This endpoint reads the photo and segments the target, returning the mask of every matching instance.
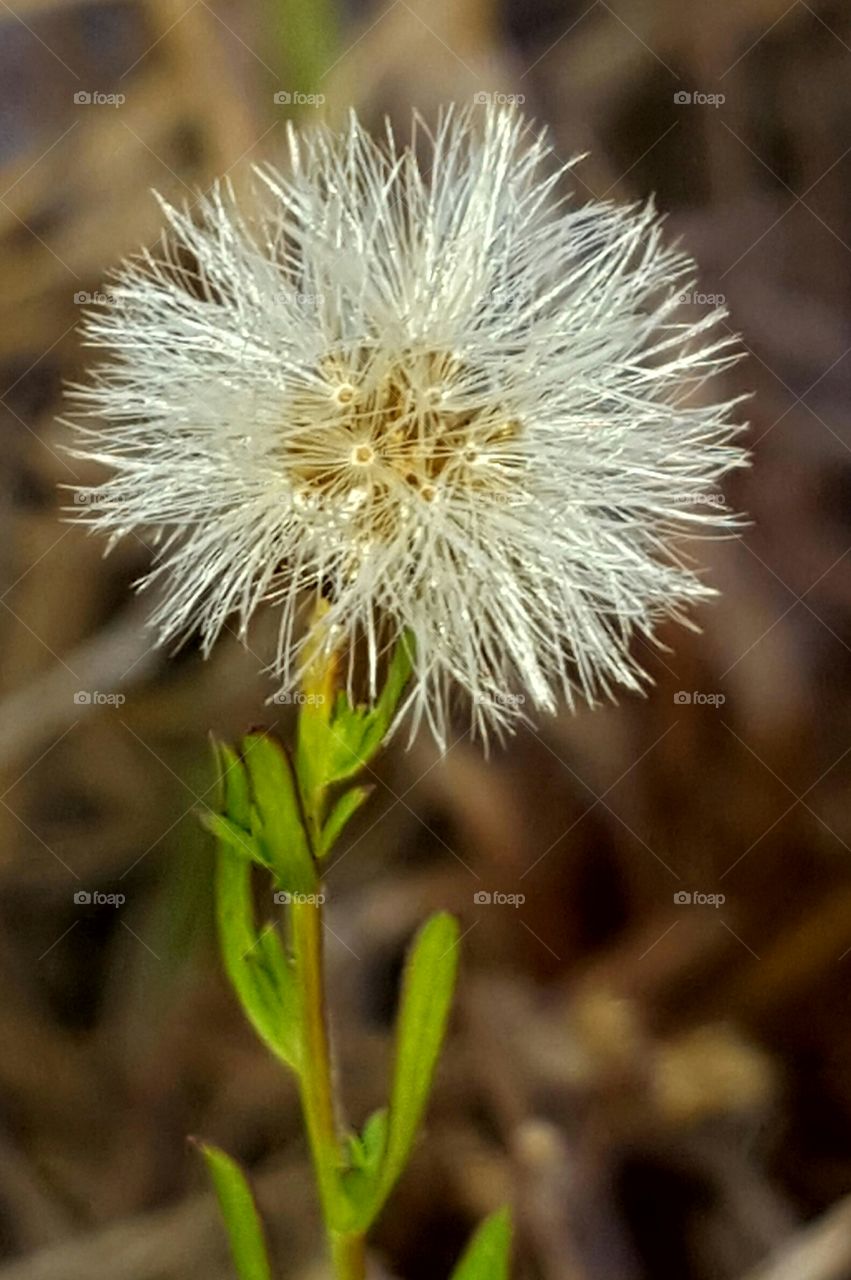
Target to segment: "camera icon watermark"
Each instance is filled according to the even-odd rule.
[[[673,894],[673,901],[675,905],[706,905],[718,908],[726,902],[726,895],[719,893],[705,893],[698,891],[693,892],[687,891],[678,891]]]
[[[74,105],[105,105],[117,108],[123,105],[126,101],[126,96],[122,93],[105,93],[98,91],[77,90],[73,96]]]
[[[285,906],[294,904],[303,905],[314,905],[319,906],[324,905],[327,900],[325,893],[308,894],[302,893],[293,893],[286,891],[275,891],[273,895],[273,899],[276,904]]]
[[[106,893],[99,891],[76,890],[73,896],[74,905],[86,905],[109,906],[117,909],[126,903],[126,895],[119,893]]]
[[[273,101],[275,105],[287,105],[321,107],[326,101],[325,95],[321,93],[306,93],[298,91],[279,90],[273,93]]]
[[[726,101],[726,96],[722,93],[706,93],[699,91],[689,91],[681,90],[674,93],[673,100],[675,105],[708,105],[717,108],[723,105]]]
[[[76,705],[83,706],[110,706],[121,707],[126,701],[126,696],[120,693],[103,692],[96,690],[77,690],[73,696],[73,700]]]
[[[680,690],[673,695],[673,701],[675,705],[700,705],[718,708],[724,705],[727,697],[722,693],[705,693],[701,691],[688,691]]]

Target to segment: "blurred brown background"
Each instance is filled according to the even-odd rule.
[[[647,700],[542,722],[485,761],[463,730],[445,760],[425,741],[381,764],[379,786],[330,872],[329,946],[338,1055],[353,1120],[380,1104],[400,960],[415,924],[438,905],[457,911],[465,931],[460,994],[424,1140],[375,1237],[376,1274],[422,1280],[444,1277],[474,1222],[508,1197],[517,1208],[519,1280],[848,1280],[851,1257],[851,813],[846,799],[851,773],[851,324],[851,14],[839,0],[579,0],[396,0],[388,6],[260,0],[0,0],[0,346],[3,430],[0,466],[0,834],[0,1280],[222,1280],[231,1275],[223,1237],[189,1132],[219,1142],[253,1170],[285,1277],[321,1277],[318,1224],[292,1085],[253,1038],[219,972],[210,920],[210,850],[194,813],[212,798],[206,731],[232,736],[269,717],[265,676],[274,619],[259,618],[247,653],[230,636],[204,664],[190,645],[173,657],[154,650],[143,623],[151,602],[130,589],[152,553],[132,536],[105,560],[101,543],[63,520],[60,486],[97,478],[61,455],[60,388],[86,365],[74,327],[90,294],[108,291],[108,269],[159,232],[152,187],[190,203],[222,172],[241,184],[253,162],[281,154],[285,119],[337,119],[351,102],[373,126],[387,112],[404,135],[413,103],[431,118],[441,102],[520,94],[526,111],[549,124],[560,156],[589,153],[575,172],[576,199],[656,197],[701,267],[703,291],[723,297],[750,353],[733,378],[750,390],[752,471],[738,474],[728,496],[753,522],[745,537],[700,552],[723,596],[701,614],[702,636],[671,630],[668,652],[645,655],[657,683]],[[475,900],[486,893],[525,896],[521,905]],[[124,896],[120,907],[86,899],[97,892]]]

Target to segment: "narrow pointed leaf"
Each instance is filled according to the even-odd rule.
[[[411,674],[413,662],[414,642],[412,635],[406,633],[397,642],[382,691],[375,707],[367,716],[361,747],[361,754],[368,760],[378,750],[391,727],[403,692]]]
[[[490,1216],[479,1226],[452,1275],[450,1280],[508,1280],[512,1232],[510,1212],[506,1207]]]
[[[227,744],[214,741],[214,749],[216,753],[219,770],[218,787],[218,808],[221,813],[226,815],[238,826],[247,832],[250,828],[250,793],[246,771],[242,760]]]
[[[199,1145],[211,1176],[229,1239],[232,1254],[239,1280],[273,1280],[263,1227],[248,1180],[236,1162],[219,1148],[206,1144]]]
[[[279,887],[288,892],[309,894],[316,890],[316,871],[304,828],[292,769],[283,747],[272,738],[262,735],[250,735],[243,741],[244,761],[251,787],[250,828],[264,861],[272,867]]]
[[[202,813],[201,822],[218,840],[224,844],[238,856],[271,872],[273,868],[265,857],[253,836],[236,823],[220,814],[212,813]]]
[[[396,1052],[391,1091],[386,1146],[376,1184],[370,1220],[375,1216],[407,1163],[427,1101],[450,1010],[457,969],[459,932],[457,922],[449,915],[441,913],[432,917],[419,931],[405,967],[396,1032]]]
[[[332,849],[349,820],[370,796],[373,790],[372,786],[357,786],[349,789],[341,796],[332,810],[322,829],[318,850],[318,857],[324,857]]]
[[[235,856],[229,847],[220,847],[217,857],[216,882],[216,908],[221,953],[224,966],[245,1013],[258,1035],[272,1052],[289,1066],[297,1069],[300,1057],[299,1005],[293,972],[278,935],[270,924],[259,933],[255,924],[250,863]]]

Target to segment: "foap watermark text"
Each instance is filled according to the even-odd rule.
[[[74,693],[73,700],[76,705],[85,706],[91,705],[96,706],[110,706],[121,707],[126,701],[126,696],[120,693],[91,690],[79,690]]]
[[[689,91],[681,90],[674,93],[673,98],[675,105],[705,105],[717,108],[723,105],[726,101],[726,96],[722,93],[707,93],[699,91]]]
[[[476,105],[497,105],[501,106],[522,105],[527,101],[523,93],[512,93],[479,91],[474,94],[473,100]]]
[[[679,906],[688,905],[720,907],[727,901],[723,893],[705,893],[698,891],[676,891],[673,896],[673,903]]]
[[[107,906],[118,908],[124,905],[127,897],[122,893],[107,893],[99,891],[78,890],[74,892],[73,899],[75,905],[84,905]]]
[[[682,690],[674,693],[673,700],[675,705],[687,705],[708,706],[719,708],[726,703],[726,695],[717,692],[687,691]]]
[[[273,93],[273,100],[276,105],[288,105],[321,107],[326,101],[325,95],[321,93],[307,93],[299,91],[280,90]]]
[[[116,108],[122,106],[126,101],[126,96],[122,93],[105,93],[98,91],[79,90],[74,93],[73,100],[75,105],[81,105],[110,106]]]
[[[473,898],[474,905],[505,905],[517,908],[525,903],[526,899],[525,895],[521,893],[506,893],[498,891],[489,891],[481,890],[474,893]]]

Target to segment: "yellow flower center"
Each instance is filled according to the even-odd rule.
[[[432,504],[477,496],[503,502],[513,491],[518,470],[523,464],[520,423],[506,411],[499,398],[473,382],[459,357],[443,352],[403,352],[395,359],[360,351],[326,358],[320,365],[315,388],[302,394],[291,407],[284,465],[295,486],[297,505],[356,520],[356,536],[362,541],[387,540],[397,535],[402,523],[416,518],[417,504]]]

